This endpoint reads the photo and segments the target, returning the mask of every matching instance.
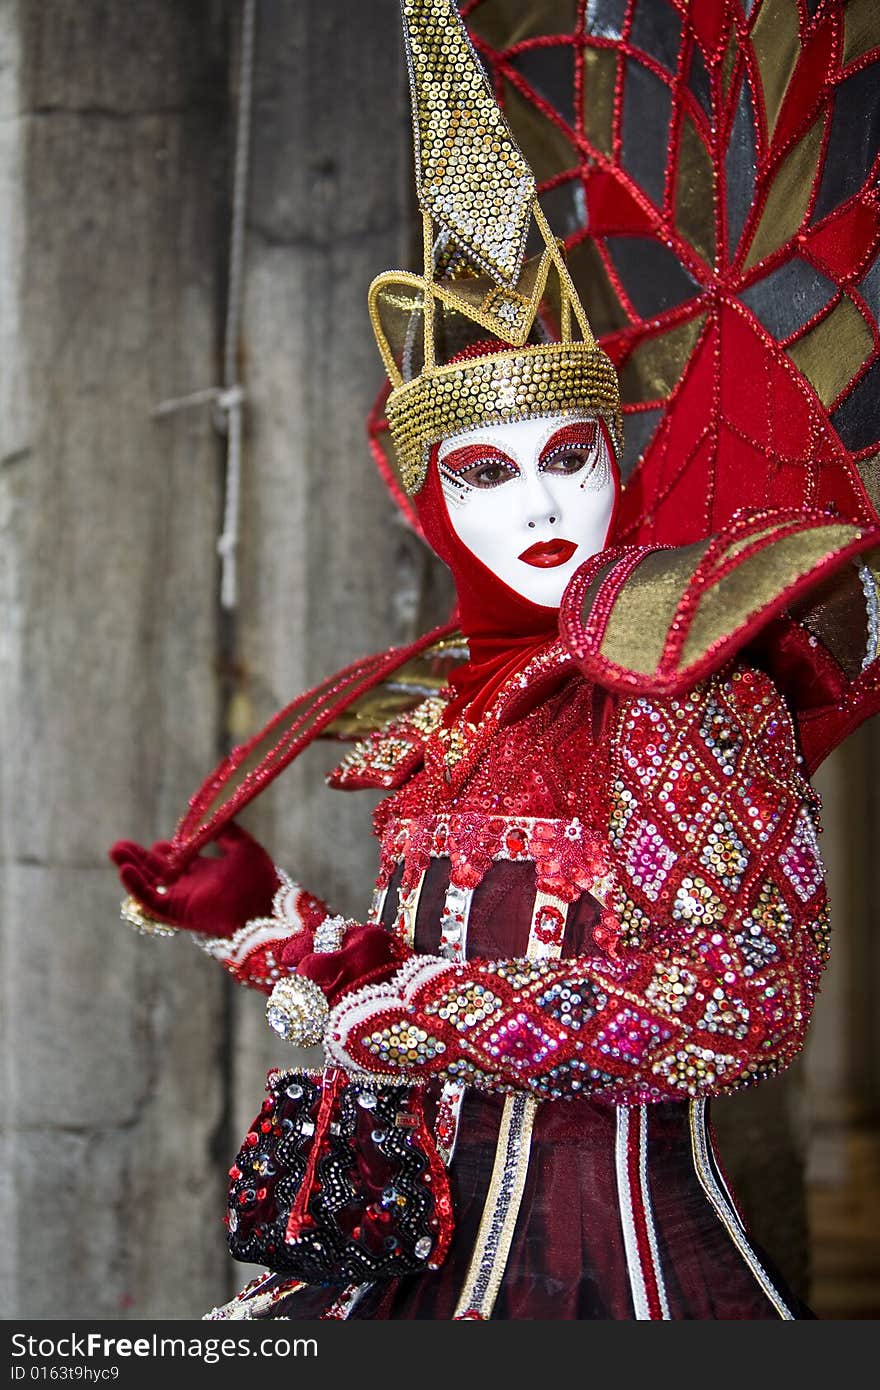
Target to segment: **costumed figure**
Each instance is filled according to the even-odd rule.
[[[213,1318],[537,1319],[794,1318],[807,1315],[751,1240],[719,1165],[708,1120],[709,1100],[779,1073],[801,1049],[829,944],[813,770],[835,741],[880,705],[877,652],[878,519],[858,470],[844,450],[766,470],[761,456],[707,493],[705,456],[665,461],[621,491],[622,418],[615,365],[598,345],[535,185],[451,0],[404,0],[402,8],[413,101],[417,184],[424,231],[424,272],[383,274],[370,289],[370,312],[391,385],[386,410],[397,480],[427,540],[454,575],[457,620],[413,645],[357,663],[297,701],[208,778],[170,843],[114,846],[132,922],[147,930],[190,929],[238,981],[269,993],[269,1022],[293,1043],[325,1045],[326,1070],[270,1072],[267,1097],[231,1170],[229,1241],[238,1256],[268,1269]],[[374,819],[382,855],[372,907],[363,924],[342,920],[291,880],[231,818],[312,739],[344,730],[353,710],[413,669],[427,677],[433,693],[396,711],[351,749],[328,779],[334,789],[387,791]],[[223,857],[198,853],[215,839]]]

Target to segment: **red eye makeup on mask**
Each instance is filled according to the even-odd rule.
[[[490,446],[478,444],[471,444],[452,451],[440,463],[440,471],[456,484],[464,484],[480,488],[494,487],[520,474],[518,466],[503,452]]]
[[[556,431],[544,447],[539,460],[539,469],[544,472],[553,472],[563,476],[577,474],[595,453],[598,436],[597,421],[572,422]]]

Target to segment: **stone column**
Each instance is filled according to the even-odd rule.
[[[805,1058],[806,1158],[812,1244],[812,1295],[818,1315],[832,1319],[877,1316],[880,1243],[876,1213],[880,1184],[880,1066],[878,1055],[877,991],[880,978],[880,939],[877,932],[878,866],[878,823],[880,775],[880,720],[872,719],[830,758],[817,781],[824,798],[824,853],[828,862],[832,923],[832,960],[821,989]]]
[[[188,794],[218,752],[216,557],[219,447],[205,412],[151,419],[157,400],[216,380],[217,194],[222,191],[228,111],[224,7],[157,0],[15,3],[0,6],[0,392],[0,617],[2,922],[3,1316],[10,1318],[173,1317],[198,1315],[223,1280],[217,1237],[224,1184],[212,1143],[224,1111],[222,982],[186,940],[158,944],[139,939],[117,919],[120,891],[105,850],[120,835],[149,841],[171,830]]]

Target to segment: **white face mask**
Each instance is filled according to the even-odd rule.
[[[451,526],[468,550],[518,595],[542,606],[558,607],[567,584],[580,565],[604,547],[616,500],[616,469],[596,417],[585,415],[524,420],[476,429],[442,442],[438,455],[440,478]]]

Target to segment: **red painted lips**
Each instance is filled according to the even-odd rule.
[[[555,567],[567,563],[578,549],[576,544],[561,538],[546,542],[540,542],[533,545],[519,555],[520,560],[535,567],[544,568]]]

